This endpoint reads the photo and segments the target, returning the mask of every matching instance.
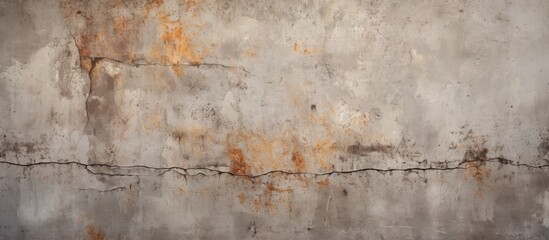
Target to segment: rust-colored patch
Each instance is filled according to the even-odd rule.
[[[329,179],[323,179],[325,180],[318,181],[316,182],[319,187],[327,187],[330,183]]]
[[[130,19],[115,17],[114,20],[114,28],[115,32],[119,35],[122,35],[126,33],[130,23],[131,23],[131,21]]]
[[[241,193],[238,195],[239,201],[242,205],[243,203],[244,205],[244,203],[246,200],[246,195],[243,193]]]
[[[491,170],[485,166],[484,165],[483,163],[479,162],[470,162],[465,164],[467,171],[467,176],[472,177],[477,181],[477,188],[476,193],[478,196],[482,196],[484,191],[484,180],[489,177],[490,177],[491,173]]]
[[[303,172],[306,168],[306,164],[305,160],[303,156],[300,152],[296,151],[297,152],[293,152],[292,156],[292,160],[295,165],[297,171],[299,172]]]
[[[198,65],[202,60],[203,55],[199,53],[194,49],[196,48],[192,42],[192,38],[194,34],[187,33],[186,29],[182,22],[170,20],[170,16],[168,14],[164,14],[159,17],[163,34],[161,35],[162,45],[160,49],[155,46],[151,55],[156,56],[162,63],[175,65],[184,63],[188,63],[192,65]]]
[[[92,69],[93,64],[92,63],[92,59],[87,57],[83,57],[81,60],[81,68],[85,70],[85,71],[89,73]]]
[[[230,147],[228,147],[228,156],[231,161],[231,163],[230,172],[234,174],[247,174],[250,172],[250,168],[246,162],[245,161],[243,153],[241,149]]]
[[[488,159],[487,155],[488,151],[486,148],[481,148],[478,146],[471,146],[466,152],[464,156],[464,160],[466,169],[467,169],[467,173],[466,177],[473,177],[477,182],[478,187],[476,193],[481,196],[483,192],[484,186],[484,180],[491,175],[491,170],[485,166],[485,163]]]
[[[97,228],[91,224],[90,224],[86,226],[87,232],[88,240],[103,240],[105,239],[105,235],[102,229],[98,228]]]
[[[292,189],[284,189],[276,187],[271,183],[268,183],[265,187],[263,193],[263,199],[264,201],[262,205],[266,207],[268,211],[272,211],[276,209],[277,207],[277,203],[279,203],[281,199],[274,199],[275,202],[273,202],[273,193],[287,193],[292,192]]]
[[[246,56],[250,58],[254,58],[258,57],[258,54],[256,50],[255,49],[255,48],[250,47],[248,48],[244,51],[244,52]]]
[[[185,11],[190,12],[192,12],[192,16],[196,18],[197,14],[203,11],[203,4],[204,0],[185,0]]]
[[[284,189],[276,187],[271,183],[267,184],[264,190],[264,194],[268,196],[272,196],[272,193],[275,192],[290,192],[293,190],[291,189]]]
[[[144,14],[145,18],[147,18],[151,12],[153,10],[159,7],[163,4],[164,1],[162,0],[155,0],[151,1],[144,6]]]
[[[298,52],[304,55],[313,55],[321,51],[321,49],[319,48],[309,48],[307,47],[303,44],[298,43],[294,43],[293,48],[294,51],[297,52]]]

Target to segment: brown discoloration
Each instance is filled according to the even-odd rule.
[[[306,168],[306,162],[302,154],[298,151],[294,152],[293,151],[292,157],[292,161],[295,165],[297,172],[303,172]]]
[[[98,228],[91,224],[90,224],[86,226],[88,240],[103,240],[105,239],[105,235],[102,229]]]
[[[484,165],[484,163],[480,162],[469,162],[464,164],[467,170],[467,173],[466,178],[471,177],[476,180],[477,184],[477,188],[476,193],[479,196],[483,196],[484,182],[486,178],[490,177],[491,173],[491,170]]]
[[[90,9],[88,1],[75,1],[63,0],[60,5],[66,22],[71,23],[79,22],[84,24],[68,26],[75,37],[76,43],[79,48],[79,53],[81,58],[88,57],[106,57],[129,62],[136,58],[134,49],[139,40],[139,32],[144,20],[141,10],[142,5],[140,5],[136,2],[128,3],[122,0],[116,0],[103,2],[95,7]],[[84,63],[82,68],[86,69]],[[97,16],[101,13],[101,17]]]
[[[333,169],[333,164],[330,163],[330,159],[334,159],[335,158],[335,154],[339,151],[339,149],[336,144],[336,143],[333,139],[328,137],[329,138],[322,139],[315,144],[313,148],[313,153],[315,157],[315,162],[322,168],[326,170],[330,170]]]
[[[192,12],[192,16],[196,18],[197,14],[204,10],[203,5],[204,0],[185,0],[185,11],[190,12]]]
[[[146,19],[152,11],[155,9],[160,7],[165,2],[162,0],[153,0],[149,2],[144,6],[144,15]]]
[[[188,127],[176,129],[174,134],[178,141],[182,156],[186,160],[192,157],[196,159],[205,159],[208,155],[208,151],[209,147],[217,143],[214,138],[208,131],[208,129],[201,126],[188,126]]]
[[[265,187],[263,193],[263,197],[264,201],[263,204],[267,209],[268,211],[272,211],[276,209],[277,205],[279,199],[275,199],[277,202],[273,204],[273,193],[288,193],[292,192],[292,189],[284,189],[276,187],[271,183],[268,183]]]
[[[160,108],[157,108],[153,113],[146,117],[146,121],[144,121],[143,126],[146,132],[147,132],[151,133],[154,129],[158,129],[163,125],[165,121],[164,118],[165,110]]]
[[[467,169],[467,173],[466,177],[473,177],[477,182],[478,187],[476,193],[481,196],[483,192],[485,179],[491,175],[491,170],[485,166],[485,163],[488,159],[487,154],[489,149],[484,148],[480,149],[472,148],[467,150],[464,156],[464,160],[466,169]]]
[[[81,60],[81,68],[87,72],[89,73],[92,69],[93,65],[92,63],[92,59],[87,57],[83,57]]]
[[[228,156],[231,161],[231,163],[230,172],[234,174],[243,174],[241,175],[247,174],[250,172],[250,168],[246,162],[243,154],[241,149],[230,147],[228,147]]]

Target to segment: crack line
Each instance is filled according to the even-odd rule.
[[[157,175],[160,176],[168,172],[173,172],[185,176],[212,176],[226,174],[237,177],[258,178],[274,174],[320,176],[325,176],[343,174],[349,174],[363,172],[373,172],[386,173],[390,172],[427,171],[442,171],[465,170],[469,168],[473,168],[476,166],[462,166],[468,163],[479,163],[483,164],[493,162],[499,163],[503,165],[509,165],[517,167],[521,167],[541,169],[549,168],[549,164],[543,165],[532,165],[514,162],[505,158],[497,157],[484,160],[463,161],[453,167],[420,167],[398,168],[364,168],[349,170],[335,170],[327,172],[296,172],[281,170],[273,170],[257,174],[242,174],[204,167],[192,167],[188,168],[172,166],[173,167],[158,167],[142,165],[129,165],[125,166],[104,164],[87,164],[73,161],[63,162],[56,162],[54,161],[23,164],[6,161],[0,161],[0,164],[5,164],[22,167],[31,167],[43,165],[76,165],[84,168],[89,173],[95,175],[127,177],[135,177],[142,176],[138,174],[108,173],[94,171],[89,168],[100,167],[110,168],[112,170],[129,170],[146,169],[156,171],[162,171]],[[196,173],[191,173],[188,171],[199,171]],[[207,174],[208,171],[215,174]]]

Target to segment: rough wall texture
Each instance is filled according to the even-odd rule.
[[[549,230],[549,5],[545,0],[517,1],[369,1],[145,0],[137,1],[1,0],[0,13],[0,239],[547,239]]]

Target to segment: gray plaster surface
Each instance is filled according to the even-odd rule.
[[[137,1],[0,0],[0,239],[549,239],[549,2],[541,0],[521,1],[360,1],[356,0],[292,1],[141,0]]]

